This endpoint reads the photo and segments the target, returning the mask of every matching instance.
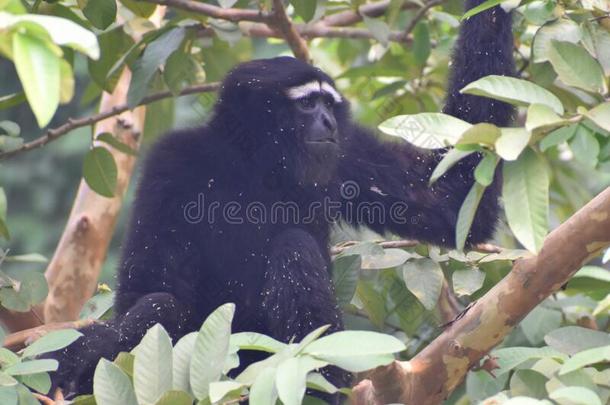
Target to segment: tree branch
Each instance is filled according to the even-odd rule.
[[[248,9],[224,8],[197,1],[189,0],[141,0],[150,3],[168,6],[174,8],[183,10],[211,17],[235,22],[242,21],[267,22],[271,17],[271,15],[261,10]]]
[[[417,24],[426,14],[432,7],[442,4],[446,0],[432,0],[427,2],[424,6],[419,9],[413,18],[406,27],[404,31],[404,37],[408,37],[413,30]]]
[[[463,381],[469,369],[478,365],[480,360],[494,347],[533,309],[550,295],[558,290],[586,263],[610,245],[610,186],[564,223],[548,235],[538,256],[518,260],[508,275],[449,325],[445,331],[411,360],[407,362],[395,362],[388,366],[378,368],[370,375],[370,379],[356,386],[353,391],[353,404],[375,404],[398,403],[425,405],[438,405]]]
[[[9,158],[21,153],[41,147],[55,140],[77,128],[93,125],[98,122],[130,110],[130,106],[129,108],[128,103],[117,105],[106,111],[86,117],[76,119],[71,118],[65,123],[55,128],[47,130],[45,134],[30,142],[25,143],[19,148],[8,152],[0,153],[0,160]],[[178,94],[181,96],[192,94],[215,91],[219,88],[219,83],[210,83],[187,87]],[[165,91],[146,96],[137,106],[146,105],[162,99],[169,98],[175,96],[169,91]]]
[[[272,17],[268,23],[276,27],[281,32],[283,37],[290,47],[295,57],[309,63],[311,59],[310,58],[306,43],[295,28],[287,14],[282,0],[273,0],[273,12]]]
[[[69,322],[64,322],[48,324],[16,332],[6,336],[3,343],[3,347],[13,351],[17,351],[22,349],[44,335],[52,331],[64,329],[77,329],[86,327],[98,321],[88,319]]]

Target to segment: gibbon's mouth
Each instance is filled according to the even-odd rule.
[[[326,139],[307,141],[305,142],[309,144],[320,145],[337,145],[338,143],[336,139],[332,138],[326,138]]]

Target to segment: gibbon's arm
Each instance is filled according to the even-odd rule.
[[[445,246],[455,246],[455,227],[460,207],[474,181],[473,172],[480,159],[476,154],[463,159],[444,175],[432,186],[427,185],[430,175],[442,157],[443,152],[420,149],[405,143],[383,143],[368,131],[361,128],[354,128],[351,132],[346,154],[341,161],[339,171],[342,182],[355,182],[359,189],[351,201],[356,209],[373,202],[384,207],[382,215],[373,211],[368,215],[363,213],[346,215],[348,221],[358,225],[366,225],[378,232],[389,230],[402,236]],[[454,52],[444,112],[471,123],[488,122],[500,126],[508,126],[514,111],[510,105],[487,98],[460,94],[459,90],[469,83],[487,75],[514,75],[512,24],[511,15],[497,6],[469,18],[462,24]],[[499,181],[495,180],[487,189],[482,198],[467,241],[468,244],[480,243],[492,237],[498,215],[498,203]],[[466,0],[466,10],[478,5],[485,0]]]

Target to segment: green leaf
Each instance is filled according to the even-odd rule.
[[[276,383],[275,383],[279,397],[284,405],[300,405],[305,394],[306,386],[306,373],[302,370],[299,358],[290,358],[279,365],[276,374]]]
[[[430,39],[430,34],[429,30],[428,23],[424,21],[418,22],[413,31],[413,41],[412,50],[414,55],[415,61],[417,65],[424,66],[427,60],[430,55],[431,50]]]
[[[114,22],[116,18],[117,8],[115,0],[80,0],[78,2],[86,18],[97,28],[104,30]]]
[[[124,153],[133,156],[137,156],[137,152],[132,148],[126,144],[120,141],[109,132],[105,132],[96,136],[96,140],[103,142]]]
[[[364,331],[342,331],[325,336],[311,343],[304,349],[303,353],[308,354],[318,359],[329,362],[348,371],[357,372],[373,368],[377,366],[387,364],[394,360],[393,353],[399,352],[405,350],[405,345],[400,340],[388,335],[374,332]]]
[[[23,361],[15,364],[3,370],[8,374],[12,376],[16,376],[32,374],[44,372],[56,371],[58,367],[58,362],[53,359],[40,359],[34,360]]]
[[[376,40],[385,45],[388,43],[389,37],[391,33],[391,30],[388,24],[384,21],[380,19],[376,18],[372,18],[362,14],[364,24],[371,33]]]
[[[7,225],[6,227],[7,204],[7,200],[6,195],[3,188],[0,187],[0,235],[7,240],[11,239],[10,238],[10,234]]]
[[[52,118],[59,104],[60,92],[60,59],[47,43],[40,38],[23,33],[17,32],[13,36],[13,56],[17,71],[29,103],[40,127],[46,126]]]
[[[475,267],[462,270],[453,271],[452,280],[453,291],[459,296],[468,296],[479,290],[483,285],[486,275],[486,273]]]
[[[135,62],[132,70],[133,72],[132,78],[128,92],[128,105],[133,108],[139,104],[142,99],[146,96],[150,82],[160,66],[165,63],[168,58],[181,44],[184,39],[186,30],[182,27],[178,27],[170,30],[164,33],[147,46],[142,56]]]
[[[151,16],[154,12],[157,5],[138,0],[120,0],[120,2],[136,15],[140,17],[147,18]]]
[[[571,372],[585,367],[594,364],[606,362],[610,362],[610,345],[606,346],[600,347],[590,349],[577,353],[566,361],[561,368],[559,372],[560,375],[564,375]]]
[[[277,368],[271,367],[263,369],[250,388],[249,395],[249,403],[252,405],[262,405],[275,404],[278,398],[277,390],[275,384]]]
[[[549,393],[549,398],[561,403],[568,403],[576,405],[602,405],[602,401],[596,393],[590,389],[579,386],[573,386],[569,387],[561,387]]]
[[[460,21],[464,21],[471,17],[484,11],[494,7],[500,4],[506,0],[486,0],[486,1],[482,3],[477,6],[472,8],[465,12]]]
[[[287,345],[272,338],[266,335],[254,332],[240,332],[231,335],[230,344],[236,346],[243,350],[253,350],[262,351],[270,353],[275,353],[284,349]]]
[[[565,124],[569,122],[561,118],[548,106],[541,104],[531,104],[528,109],[525,127],[528,131],[534,133],[547,132]]]
[[[10,94],[0,97],[0,109],[7,109],[18,105],[26,101],[26,97],[24,92],[20,92],[16,93]]]
[[[79,25],[67,19],[53,16],[35,14],[13,15],[0,12],[0,29],[7,28],[14,26],[31,28],[30,23],[33,23],[49,34],[53,43],[60,46],[66,46],[83,53],[93,59],[98,59],[100,52],[95,34]],[[41,69],[45,66],[38,67]]]
[[[290,0],[290,2],[293,6],[296,14],[302,18],[306,22],[311,21],[315,15],[317,5],[317,1],[305,0]]]
[[[549,59],[559,78],[565,84],[588,91],[602,94],[606,92],[607,88],[603,71],[600,64],[581,46],[566,42],[552,40],[549,52]],[[578,64],[573,62],[578,60]]]
[[[224,8],[229,8],[233,6],[236,2],[237,4],[237,0],[218,0],[219,5]]]
[[[465,245],[481,199],[486,187],[477,182],[475,182],[465,198],[460,208],[456,225],[456,246],[458,250],[463,250]],[[433,302],[429,302],[432,306],[430,307],[424,303],[424,304],[429,311],[434,307],[439,296],[437,295]],[[440,293],[440,285],[437,285],[439,295]],[[409,288],[416,296],[419,295]]]
[[[360,255],[348,255],[338,257],[334,260],[333,265],[332,275],[335,288],[335,292],[339,306],[344,307],[350,303],[355,293],[360,273],[362,261]]]
[[[111,153],[106,149],[102,147],[94,147],[85,155],[83,166],[83,176],[88,186],[100,195],[111,198],[114,194],[116,188],[118,171],[116,163]]]
[[[137,399],[139,403],[149,404],[154,403],[160,398],[162,394],[172,388],[172,346],[171,339],[166,331],[160,324],[157,324],[149,329],[138,346],[134,362],[134,386]]]
[[[501,128],[501,135],[495,143],[495,148],[498,155],[506,161],[514,161],[519,157],[530,141],[531,135],[528,131],[523,128],[514,128]]]
[[[126,55],[134,43],[133,39],[123,31],[122,26],[102,33],[98,37],[101,54],[100,58],[97,60],[88,59],[88,71],[95,83],[101,88],[109,92],[112,92],[118,80],[121,69],[117,68],[110,78],[108,76],[110,71],[121,57],[121,55]]]
[[[48,287],[46,279],[43,274],[35,271],[18,272],[12,276],[14,280],[13,288],[0,288],[0,301],[5,308],[16,311],[22,312],[29,311],[32,306],[42,301],[47,295],[48,291]]]
[[[429,184],[433,184],[435,182],[457,163],[457,162],[475,152],[473,151],[463,151],[455,148],[449,150],[435,168],[429,179]]]
[[[225,360],[228,354],[231,331],[231,325],[235,310],[235,305],[231,303],[223,305],[210,314],[203,324],[197,337],[195,346],[191,361],[190,374],[190,382],[193,392],[198,399],[205,399],[208,395],[210,383],[219,379],[223,371]]]
[[[32,253],[28,254],[10,256],[6,256],[5,259],[6,262],[33,263],[47,263],[48,259],[44,256],[40,254],[36,253]],[[0,214],[0,219],[2,216]]]
[[[585,116],[593,121],[597,125],[610,133],[610,102],[606,102],[597,106],[586,113],[585,112]]]
[[[483,186],[489,186],[493,182],[495,171],[497,165],[499,160],[497,156],[491,153],[486,153],[483,159],[479,163],[475,169],[475,178],[478,183]]]
[[[546,392],[545,385],[548,380],[543,374],[537,371],[529,369],[524,369],[522,370],[516,370],[510,381],[510,389],[511,395],[515,397],[522,396],[535,397],[533,398],[544,399],[546,396]]]
[[[521,321],[520,326],[523,333],[529,342],[533,345],[539,345],[543,343],[545,335],[551,331],[560,327],[562,320],[562,316],[561,312],[556,310],[547,308],[539,305],[539,306],[535,308]]]
[[[103,358],[102,357],[96,368],[93,381],[93,386],[95,398],[97,405],[138,405],[135,393],[128,376],[116,365]]]
[[[188,393],[181,391],[168,391],[162,395],[160,399],[154,405],[193,405],[193,399]]]
[[[430,259],[425,258],[423,259],[410,261],[403,266],[403,278],[407,287],[411,293],[413,293],[426,309],[430,310],[434,309],[439,298],[444,278],[442,271],[439,264]]]
[[[338,392],[338,388],[331,383],[320,373],[312,372],[307,375],[307,387],[315,389],[315,390],[331,394]]]
[[[542,152],[543,152],[552,147],[563,143],[569,140],[575,133],[578,125],[576,124],[565,127],[560,128],[552,132],[543,138],[540,144],[540,148]]]
[[[600,146],[598,141],[592,131],[584,125],[579,124],[576,128],[576,132],[569,143],[570,148],[572,151],[576,160],[582,164],[589,167],[595,167],[598,162],[598,157],[600,150]]]
[[[205,73],[191,56],[181,50],[177,50],[168,58],[163,71],[163,77],[165,82],[174,96],[178,95],[182,89],[192,82],[203,82],[205,79]]]
[[[24,375],[18,377],[21,382],[22,383],[32,389],[43,394],[49,393],[51,386],[51,379],[47,371],[39,373]]]
[[[228,396],[227,400],[228,399],[233,398],[239,398],[241,392],[246,385],[244,383],[229,380],[225,381],[219,381],[210,383],[209,394],[209,400],[213,403],[220,402],[224,398]]]
[[[413,115],[401,115],[390,118],[379,125],[379,129],[386,134],[402,138],[416,146],[428,149],[437,149],[452,145],[456,143],[464,132],[471,128],[471,124],[449,115],[440,113],[421,113]]]
[[[547,90],[533,83],[520,79],[504,76],[490,75],[469,84],[463,88],[460,92],[464,94],[469,94],[492,98],[506,102],[518,106],[525,106],[536,103],[546,105],[559,115],[563,115],[564,111],[563,105],[557,97]]]
[[[59,330],[50,332],[43,336],[27,347],[25,349],[22,354],[23,358],[31,357],[50,352],[56,351],[68,346],[82,336],[84,336],[79,331],[72,329],[68,329],[64,330]]]
[[[365,270],[375,270],[393,268],[401,265],[414,256],[413,254],[401,249],[395,248],[383,249],[382,254],[375,254],[369,255],[365,254],[361,255],[361,268]]]
[[[567,326],[549,332],[544,338],[544,341],[551,347],[561,352],[569,355],[573,355],[581,351],[592,348],[606,346],[610,345],[610,335],[607,333],[577,326]]]
[[[534,253],[539,251],[548,230],[549,190],[549,178],[545,163],[533,150],[527,148],[517,161],[506,162],[503,168],[504,181],[502,193],[505,207],[505,211],[509,226],[516,237],[527,249]]]
[[[533,59],[534,63],[541,63],[549,60],[549,54],[551,46],[551,41],[556,40],[574,43],[578,43],[582,36],[581,30],[577,23],[570,19],[564,18],[547,23],[536,32],[532,45]]]
[[[134,372],[135,355],[131,353],[125,352],[120,352],[114,360],[113,363],[119,367],[125,374],[129,376],[131,380],[133,380]]]
[[[173,350],[173,389],[190,392],[190,370],[191,356],[192,356],[197,338],[197,332],[192,332],[181,338],[175,346]]]
[[[497,357],[497,361],[500,368],[494,371],[497,377],[503,375],[531,359],[542,359],[547,358],[564,359],[566,356],[549,347],[536,348],[526,347],[508,347],[493,351],[492,356]]]
[[[464,132],[457,143],[457,145],[465,145],[474,144],[488,146],[492,146],[501,135],[500,128],[499,128],[492,124],[486,123],[480,123],[473,126]]]

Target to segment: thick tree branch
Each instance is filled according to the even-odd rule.
[[[358,385],[354,390],[353,404],[378,404],[397,403],[427,405],[440,404],[463,380],[470,369],[478,365],[481,359],[494,347],[533,309],[550,295],[558,290],[587,262],[598,255],[600,251],[610,245],[610,188],[607,188],[568,220],[548,235],[538,256],[518,260],[510,273],[484,296],[467,309],[464,314],[449,325],[447,329],[428,346],[408,362],[395,362],[389,366],[379,368],[370,375],[370,379]]]
[[[75,119],[71,118],[65,123],[58,127],[46,131],[45,134],[34,140],[23,144],[20,148],[4,153],[0,153],[0,160],[12,157],[18,154],[41,147],[55,140],[77,128],[92,125],[108,118],[122,114],[130,109],[126,102],[112,107],[106,111],[86,117]],[[180,96],[199,93],[216,91],[219,87],[219,83],[210,83],[187,87],[181,91]],[[169,98],[175,96],[169,91],[165,91],[146,96],[139,104],[139,106],[146,105],[162,99]]]

